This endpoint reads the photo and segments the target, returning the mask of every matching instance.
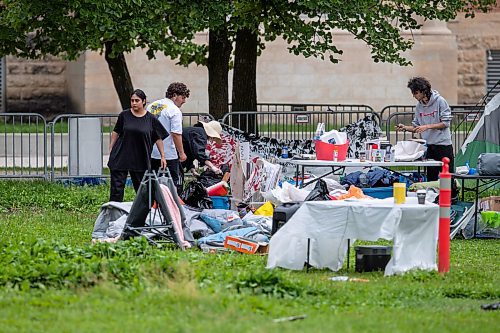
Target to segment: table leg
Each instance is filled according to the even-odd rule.
[[[306,268],[306,272],[308,272],[310,259],[310,238],[308,238],[307,243],[307,255]]]
[[[302,179],[302,183],[300,187],[302,187],[300,188],[304,187],[305,179],[305,167],[303,164],[301,167]]]
[[[296,182],[296,187],[299,187],[299,166],[297,163],[296,168],[295,174]]]
[[[349,271],[350,265],[350,260],[349,256],[350,252],[350,239],[347,239],[347,271]]]
[[[474,227],[474,231],[473,238],[475,238],[476,237],[477,229],[478,215],[477,217],[478,212],[478,208],[479,202],[478,204],[479,190],[479,179],[476,179],[475,194],[475,212]]]

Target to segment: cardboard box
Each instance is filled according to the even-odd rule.
[[[500,196],[492,196],[481,199],[480,204],[480,206],[481,210],[488,211],[500,211]]]
[[[227,236],[224,243],[224,247],[239,252],[249,254],[263,254],[268,252],[268,244],[259,242],[241,237],[235,236]]]

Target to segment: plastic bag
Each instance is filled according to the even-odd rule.
[[[200,181],[194,180],[187,184],[186,188],[181,192],[181,198],[187,206],[198,208],[213,209],[213,203],[207,193],[205,188]]]
[[[211,170],[207,170],[203,172],[197,178],[200,183],[205,187],[207,188],[218,183],[222,180],[223,175],[221,174],[217,174]]]
[[[326,182],[324,180],[320,179],[316,182],[316,184],[314,188],[305,199],[305,201],[316,201],[331,200]]]
[[[268,201],[265,203],[257,209],[255,210],[254,215],[268,216],[272,216],[274,211],[274,207],[270,201]]]
[[[200,174],[201,175],[197,177],[197,180],[201,182],[204,187],[208,187],[218,183],[222,180],[223,180],[223,175],[227,172],[229,172],[229,168],[227,164],[223,164],[220,168],[222,172],[223,173],[219,174],[216,173],[211,170],[206,170]]]

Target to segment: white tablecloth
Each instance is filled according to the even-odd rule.
[[[267,268],[281,267],[290,269],[301,270],[307,260],[307,245],[310,238],[310,251],[309,264],[318,268],[328,268],[334,271],[341,269],[347,250],[347,240],[355,241],[356,239],[374,241],[381,238],[393,241],[393,250],[391,259],[385,269],[385,275],[391,275],[405,272],[411,269],[436,270],[436,251],[438,235],[439,209],[438,205],[428,202],[424,205],[419,205],[416,198],[407,197],[407,203],[400,205],[395,205],[392,198],[380,200],[338,201],[317,201],[305,202],[292,217],[270,240]]]

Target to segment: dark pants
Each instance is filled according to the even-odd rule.
[[[111,170],[110,191],[110,201],[122,202],[124,197],[124,190],[127,177],[129,173],[132,181],[135,192],[137,193],[138,190],[145,171],[140,171],[118,170]]]
[[[449,173],[454,173],[454,160],[453,145],[428,145],[427,150],[426,157],[433,160],[442,161],[442,158],[447,157],[450,159],[449,168]],[[434,181],[439,179],[439,174],[443,167],[427,167],[427,175],[428,181]],[[452,177],[452,198],[457,197],[458,191],[454,179]]]
[[[426,157],[433,160],[442,161],[442,158],[447,157],[450,159],[449,168],[449,172],[452,173],[454,172],[454,162],[453,145],[427,145],[427,152]],[[428,181],[434,181],[439,179],[439,174],[441,171],[442,167],[427,167],[427,175]]]
[[[172,160],[167,160],[167,167],[169,170],[172,179],[177,189],[178,194],[180,195],[182,191],[183,187],[184,175],[180,161],[177,159]],[[151,167],[157,174],[161,166],[161,160],[157,159],[151,159]]]

